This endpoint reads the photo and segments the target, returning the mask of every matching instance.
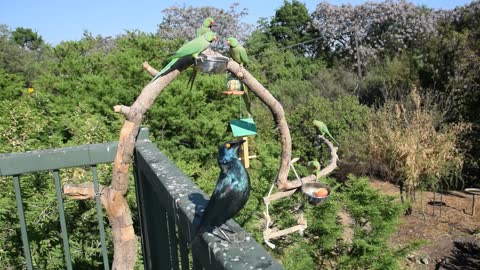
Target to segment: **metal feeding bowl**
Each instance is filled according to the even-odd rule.
[[[464,191],[470,194],[475,195],[480,195],[480,189],[478,188],[466,188]]]
[[[229,58],[221,56],[208,56],[202,55],[197,59],[195,61],[195,67],[202,72],[210,74],[218,74],[225,73],[229,59]]]
[[[321,183],[313,182],[315,183],[305,183],[302,187],[302,192],[306,195],[307,199],[310,204],[318,206],[323,204],[328,201],[328,197],[329,198],[331,193],[331,189],[328,185]],[[323,196],[318,196],[314,194],[317,193],[321,193],[321,189],[325,189],[327,190],[327,194]]]

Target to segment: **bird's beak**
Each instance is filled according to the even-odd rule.
[[[227,40],[227,45],[230,45],[230,41]]]
[[[217,41],[217,37],[215,35],[213,38],[213,41]]]
[[[215,22],[213,21],[211,21],[210,26],[213,26]]]
[[[247,141],[242,139],[240,141],[239,139],[236,143],[235,141],[235,146],[238,147],[240,146],[245,142]]]

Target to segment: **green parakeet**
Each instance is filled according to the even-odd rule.
[[[231,57],[234,61],[238,63],[242,66],[247,66],[249,62],[249,60],[246,51],[244,47],[240,45],[237,39],[230,36],[227,40],[227,44],[228,44],[230,48],[229,53]]]
[[[191,55],[193,58],[197,59],[200,53],[207,49],[212,41],[217,40],[215,32],[207,32],[201,36],[194,39],[187,43],[183,45],[178,49],[176,53],[173,54],[168,58],[172,60],[151,80],[153,81],[157,79],[157,78],[161,76],[173,66],[180,58]]]
[[[212,31],[211,29],[214,24],[214,19],[210,17],[209,17],[204,20],[202,27],[198,28],[196,32],[196,37],[198,37],[208,32]]]
[[[320,167],[320,163],[316,160],[312,160],[314,161],[309,161],[307,164],[307,169],[312,173],[319,171],[321,166]]]
[[[210,17],[209,17],[205,19],[202,25],[203,26],[196,30],[196,37],[198,37],[208,32],[212,32],[212,30],[211,29],[214,24],[214,19]],[[194,66],[191,74],[187,83],[187,88],[190,84],[190,90],[192,90],[195,79],[198,72],[198,71],[195,66]]]
[[[321,168],[320,163],[316,160],[312,160],[314,161],[309,161],[307,164],[307,168],[309,171],[311,173],[316,175],[318,180],[320,170]]]
[[[326,125],[326,124],[321,121],[315,120],[313,120],[313,124],[318,128],[322,135],[323,136],[325,136],[326,133],[337,145],[339,145],[338,143],[333,137],[330,133]]]
[[[237,39],[233,37],[228,37],[227,42],[228,46],[230,47],[229,52],[230,57],[236,62],[240,64],[241,67],[246,66],[248,65],[249,61],[246,50],[242,45],[240,45]],[[248,111],[249,116],[251,116],[251,100],[249,90],[248,88],[244,83],[243,86],[244,95],[242,96],[246,105],[247,113]]]

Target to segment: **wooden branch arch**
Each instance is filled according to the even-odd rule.
[[[111,185],[107,187],[102,187],[102,192],[100,196],[101,202],[106,211],[112,229],[114,250],[114,256],[112,266],[112,270],[125,270],[134,268],[137,256],[138,241],[134,232],[130,209],[124,196],[128,190],[129,170],[133,155],[135,142],[144,115],[161,92],[186,68],[193,64],[193,59],[187,57],[179,60],[171,69],[169,73],[146,85],[131,106],[119,105],[114,106],[115,111],[125,116],[125,121],[120,131],[118,150],[114,161]],[[291,159],[291,138],[283,107],[264,86],[257,81],[247,70],[231,59],[227,65],[227,69],[238,76],[240,80],[248,86],[270,110],[277,124],[281,139],[282,151],[279,169],[276,181],[277,187],[281,190],[287,190],[302,186],[299,181],[288,181],[289,164]],[[93,183],[76,184],[64,185],[64,195],[74,199],[95,199]],[[158,71],[150,66],[147,62],[143,62],[143,67],[151,76],[157,75]],[[304,178],[304,182],[315,181],[315,175],[311,175]],[[203,53],[209,56],[219,54],[209,49]]]

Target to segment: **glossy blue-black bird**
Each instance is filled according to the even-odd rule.
[[[226,142],[219,149],[217,159],[220,170],[220,175],[218,179],[214,190],[207,206],[196,229],[197,236],[213,227],[218,227],[222,233],[220,226],[233,217],[241,210],[249,199],[250,191],[250,181],[248,173],[238,157],[238,150],[245,140]],[[224,234],[227,239],[229,238]]]

